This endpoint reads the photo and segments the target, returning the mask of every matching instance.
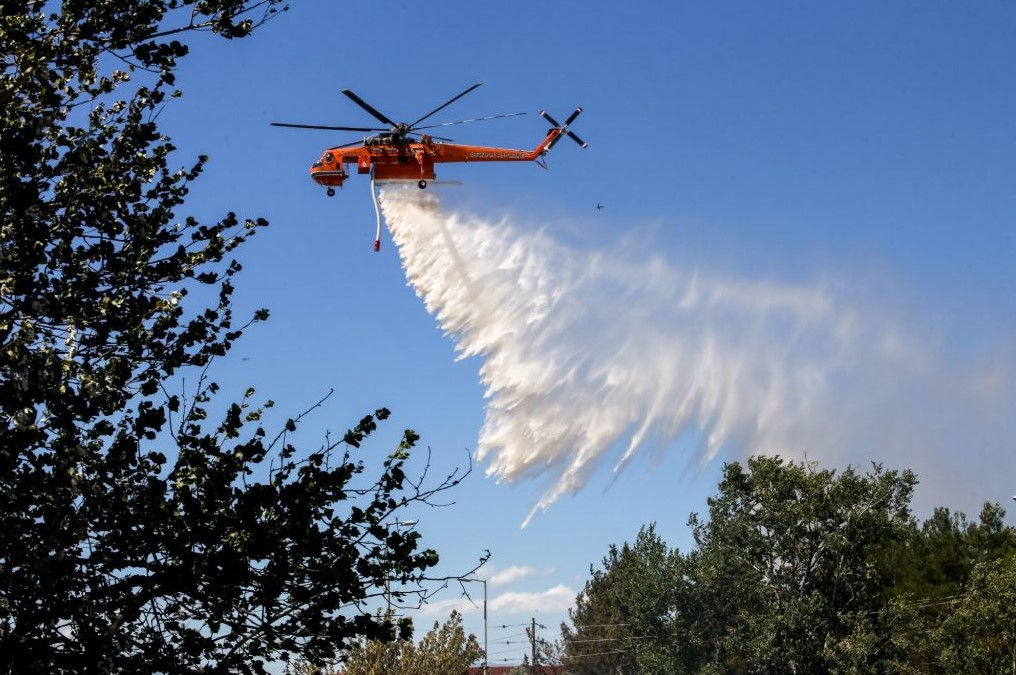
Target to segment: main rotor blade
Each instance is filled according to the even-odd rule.
[[[410,125],[411,128],[415,128],[417,124],[423,121],[469,93],[481,85],[483,83],[477,83],[468,88],[467,89],[417,120]]]
[[[322,125],[315,125],[271,122],[270,124],[273,126],[310,129],[329,130],[366,132],[375,131],[387,131],[387,129],[377,128],[354,127]]]
[[[377,119],[393,128],[397,126],[397,124],[393,122],[381,113],[369,105],[349,89],[345,89],[341,91],[344,94]]]
[[[328,150],[336,150],[365,144],[362,140],[358,141],[355,141],[340,145],[328,148]]]
[[[445,137],[435,136],[429,136],[432,140],[436,140],[446,142],[453,142],[453,139]],[[415,136],[419,136],[420,134],[413,132],[409,132]]]
[[[483,117],[443,123],[420,127],[414,127],[414,129],[429,129],[439,127],[487,120],[499,118],[523,115],[528,114],[524,112],[517,113],[500,114]]]

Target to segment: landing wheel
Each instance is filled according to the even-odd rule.
[[[427,182],[428,181],[420,179],[422,180],[418,181],[418,186],[421,190],[426,188],[427,186]]]
[[[330,187],[329,187],[326,192],[326,193],[328,197],[332,197],[334,196],[336,192],[334,188]]]

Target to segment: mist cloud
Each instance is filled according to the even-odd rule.
[[[761,452],[806,456],[836,464],[873,458],[916,469],[923,479],[946,489],[976,491],[987,481],[1013,476],[1016,398],[1011,351],[1003,349],[988,370],[949,364],[945,349],[911,333],[907,313],[835,282],[792,285],[684,267],[658,256],[640,258],[615,251],[577,251],[544,234],[456,212],[445,213],[431,191],[385,189],[382,204],[409,281],[463,357],[480,357],[480,377],[486,390],[486,414],[476,451],[488,474],[507,482],[541,476],[549,485],[526,521],[567,494],[579,491],[605,460],[617,471],[641,452],[661,453],[684,447],[688,462],[702,466],[724,449],[737,457]]]

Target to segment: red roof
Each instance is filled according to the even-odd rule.
[[[536,673],[539,675],[564,675],[564,667],[559,665],[544,665],[537,668]],[[488,666],[487,675],[507,675],[513,670],[520,667],[519,665],[511,666]],[[474,666],[469,668],[468,675],[484,675],[484,671],[483,666]]]
[[[564,666],[556,665],[544,665],[537,668],[536,675],[565,675]],[[487,675],[509,675],[513,669],[520,668],[521,664],[511,665],[488,666]],[[483,666],[473,666],[468,669],[468,675],[484,675],[484,670]],[[340,671],[335,675],[344,675],[344,671]]]

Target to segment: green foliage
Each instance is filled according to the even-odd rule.
[[[1013,568],[1016,563],[1016,530],[1003,524],[1004,512],[998,504],[985,504],[978,523],[968,523],[963,513],[952,514],[940,507],[904,545],[890,549],[887,558],[898,579],[892,598],[884,612],[891,630],[893,648],[891,662],[897,673],[1013,672],[1016,652],[1012,627],[1016,618],[1013,612]]]
[[[679,672],[688,645],[669,638],[674,630],[674,609],[678,604],[678,598],[686,591],[683,576],[683,561],[677,553],[670,551],[655,530],[654,524],[640,530],[633,545],[611,546],[599,569],[590,569],[591,575],[569,616],[574,628],[562,624],[564,662],[570,672],[594,674],[619,672],[666,673]]]
[[[866,672],[887,637],[877,622],[884,590],[890,580],[881,573],[877,553],[888,542],[902,540],[909,531],[909,502],[915,480],[911,473],[887,472],[877,465],[867,476],[850,469],[841,474],[770,457],[754,457],[744,467],[737,463],[726,464],[717,495],[709,500],[708,520],[693,514],[689,521],[698,548],[685,556],[668,550],[652,528],[641,531],[634,547],[611,548],[602,571],[594,571],[571,616],[576,632],[563,627],[568,665],[573,672],[632,673],[781,672],[821,673],[834,670]],[[610,628],[599,643],[576,641],[597,624]],[[601,656],[584,658],[594,644]]]
[[[807,464],[787,463],[779,458],[757,457],[750,459],[746,470],[736,463],[726,465],[718,496],[709,500],[709,519],[705,523],[693,514],[690,523],[699,551],[694,573],[699,593],[707,596],[703,603],[725,635],[715,646],[717,663],[764,672],[785,668],[794,672],[826,672],[839,651],[857,643],[849,639],[869,614],[878,610],[886,580],[871,553],[882,544],[904,538],[909,520],[909,502],[916,479],[911,473],[886,472],[877,464],[867,476],[850,469],[839,475]]]
[[[306,661],[301,660],[287,664],[285,669],[282,675],[331,675],[331,670],[311,664]]]
[[[351,454],[389,414],[383,408],[365,417],[337,443],[329,438],[315,452],[299,452],[290,440],[301,419],[291,419],[274,436],[263,426],[264,410],[248,391],[241,401],[223,404],[206,372],[213,359],[225,355],[250,324],[268,318],[266,309],[238,321],[232,310],[233,283],[242,266],[231,257],[267,222],[226,213],[217,223],[204,223],[177,214],[207,158],[200,157],[188,168],[172,167],[173,144],[157,127],[158,114],[174,97],[176,63],[189,52],[183,38],[200,30],[230,39],[245,37],[282,9],[281,0],[118,0],[58,3],[24,0],[0,7],[0,45],[4,55],[0,91],[0,429],[0,672],[263,672],[265,661],[296,654],[319,664],[358,637],[391,638],[410,627],[371,617],[366,607],[393,577],[413,587],[437,560],[435,551],[418,550],[418,534],[389,527],[398,512],[458,482],[455,475],[433,488],[407,478],[406,462],[418,437],[410,430],[373,481]],[[196,388],[186,391],[181,374],[201,369]],[[191,306],[194,296],[212,298],[208,306]]]
[[[1003,523],[1004,512],[999,505],[985,504],[977,523],[968,523],[964,513],[952,513],[946,508],[936,508],[930,518],[902,542],[886,549],[886,566],[894,578],[893,595],[907,595],[933,602],[957,596],[968,581],[976,565],[1016,552],[1016,534]],[[939,614],[949,611],[946,604],[940,604]]]
[[[345,668],[346,675],[386,675],[390,673],[399,673],[403,675],[453,675],[466,673],[471,664],[483,658],[484,654],[474,634],[465,635],[461,615],[453,611],[448,620],[441,624],[435,622],[432,629],[416,644],[408,640],[385,642],[374,640],[362,641],[351,649]]]
[[[689,521],[697,548],[684,556],[668,549],[651,527],[641,529],[634,545],[611,546],[600,570],[594,568],[570,615],[574,628],[562,625],[568,670],[574,673],[697,673],[767,673],[920,674],[1016,672],[1016,530],[1004,524],[1004,511],[996,504],[985,504],[978,523],[968,524],[965,515],[938,508],[920,528],[909,515],[909,505],[916,479],[910,471],[890,472],[875,464],[867,475],[850,469],[840,473],[770,457],[753,457],[746,465],[726,464],[717,495],[708,500],[708,519],[693,514]]]
[[[1010,555],[1005,558],[982,563],[974,568],[965,594],[956,604],[955,608],[941,624],[931,639],[937,647],[938,662],[944,672],[987,673],[1016,672],[1016,556]]]

